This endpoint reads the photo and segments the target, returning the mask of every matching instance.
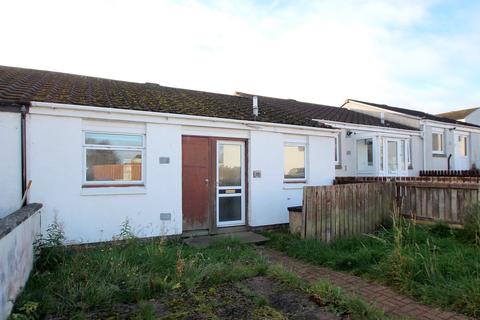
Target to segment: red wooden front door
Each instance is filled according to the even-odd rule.
[[[183,217],[183,231],[200,230],[205,230],[209,229],[210,223],[210,209],[211,189],[210,184],[213,180],[211,176],[211,169],[212,163],[210,141],[209,137],[204,137],[182,136],[182,195]]]

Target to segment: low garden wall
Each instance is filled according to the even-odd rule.
[[[30,204],[12,213],[4,218],[0,219],[0,320],[7,319],[13,306],[15,299],[25,285],[33,266],[34,258],[34,253],[33,244],[40,232],[40,214],[41,204]]]

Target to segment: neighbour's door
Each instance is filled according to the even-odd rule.
[[[204,137],[182,136],[182,197],[183,219],[183,231],[202,230],[208,230],[210,225],[210,190],[211,164],[212,162],[210,148],[210,141],[208,137]]]
[[[241,225],[245,224],[245,150],[245,145],[243,141],[225,141],[217,140],[217,156],[216,165],[217,171],[216,191],[217,195],[216,208],[216,222],[218,227]]]
[[[468,135],[466,134],[461,134],[455,133],[454,137],[455,147],[455,165],[454,170],[466,170],[470,169],[469,166],[469,160],[468,139]]]

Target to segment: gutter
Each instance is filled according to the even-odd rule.
[[[326,128],[297,125],[285,124],[269,122],[223,118],[217,118],[213,117],[192,115],[158,112],[135,110],[118,107],[117,108],[107,107],[101,107],[58,103],[38,102],[32,101],[30,106],[35,107],[47,108],[54,110],[84,111],[89,111],[93,112],[122,115],[129,115],[144,116],[169,119],[175,119],[205,121],[216,123],[235,124],[247,126],[247,127],[257,129],[262,126],[267,127],[285,129],[294,129],[309,132],[321,132],[333,135],[337,134],[339,130],[335,128]]]
[[[392,134],[393,133],[408,135],[420,136],[421,134],[420,130],[416,130],[414,129],[410,130],[397,128],[377,126],[373,125],[368,125],[358,124],[343,122],[327,120],[319,119],[313,119],[313,120],[330,125],[337,128],[351,129],[355,129],[369,131],[388,133]]]

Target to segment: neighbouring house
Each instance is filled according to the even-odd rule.
[[[26,181],[33,180],[27,201],[43,203],[41,227],[45,230],[55,219],[62,224],[68,241],[80,243],[110,240],[119,233],[121,224],[127,219],[138,235],[144,237],[192,233],[199,234],[216,233],[228,230],[288,223],[287,207],[301,204],[303,185],[330,185],[335,177],[335,139],[339,130],[311,118],[308,114],[273,106],[259,99],[166,87],[149,83],[136,83],[45,71],[0,66],[0,112],[0,137],[3,146],[1,171],[1,212],[11,211],[18,206]],[[22,113],[25,118],[25,135],[23,140],[21,126]],[[22,149],[25,150],[24,176],[22,180]]]
[[[471,124],[480,125],[480,108],[471,108],[459,110],[438,114],[438,116],[462,122],[471,123]],[[478,147],[480,148],[480,135],[471,135],[471,144],[473,148]],[[477,168],[480,168],[480,162],[477,156],[477,160],[473,162]]]
[[[302,102],[290,99],[282,99],[259,96],[260,100],[265,104],[284,110],[291,110],[309,117],[321,123],[330,125],[340,130],[335,138],[335,147],[334,156],[336,176],[418,176],[419,170],[423,170],[422,154],[411,152],[421,146],[421,133],[419,129],[410,124],[399,123],[362,112],[357,112],[344,108]],[[254,95],[237,92],[237,96],[250,97]]]
[[[413,158],[413,169],[416,165],[416,160],[421,159],[423,163],[418,165],[425,170],[468,170],[474,165],[479,166],[480,162],[480,126],[474,123],[464,122],[415,110],[368,102],[358,100],[348,99],[341,107],[374,116],[385,121],[391,121],[415,128],[421,132],[421,136],[412,140],[410,153]],[[392,143],[386,146],[388,152],[389,148],[396,149]],[[386,158],[391,161],[388,154],[386,154]]]

